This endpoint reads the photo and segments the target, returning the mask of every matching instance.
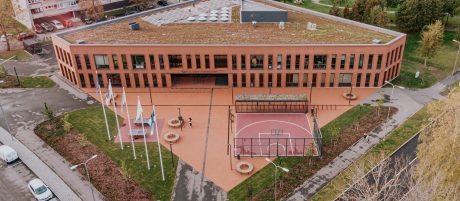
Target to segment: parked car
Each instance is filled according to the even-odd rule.
[[[56,20],[52,20],[51,23],[57,30],[61,30],[65,28],[64,26],[60,21]]]
[[[139,11],[133,10],[128,10],[130,11],[126,11],[125,14],[126,15],[131,15],[136,13]]]
[[[34,24],[33,27],[33,31],[34,29],[35,33],[39,33],[39,34],[44,32],[44,29],[38,24]]]
[[[46,201],[51,199],[52,197],[53,199],[53,194],[51,191],[40,179],[37,178],[32,180],[28,182],[28,187],[31,192],[38,201]]]
[[[17,152],[9,146],[7,145],[1,145],[0,148],[0,158],[8,164],[14,163],[15,161],[19,160],[19,158]]]
[[[163,6],[167,6],[168,4],[168,2],[164,0],[161,0],[157,2],[158,5]]]
[[[54,27],[49,23],[48,22],[44,22],[40,24],[44,30],[48,31],[46,32],[50,32],[54,31]]]
[[[92,24],[93,22],[93,20],[89,18],[82,18],[82,21],[86,24]]]
[[[36,34],[32,32],[22,32],[17,35],[17,40],[22,41],[27,39],[31,39],[36,38]]]

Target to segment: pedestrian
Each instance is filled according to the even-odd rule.
[[[192,119],[193,118],[189,117],[189,124],[191,128],[192,126]]]
[[[368,134],[366,132],[363,137],[366,141],[367,140],[368,143],[369,141]]]

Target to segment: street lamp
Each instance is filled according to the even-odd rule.
[[[276,199],[277,195],[276,192],[277,194],[277,185],[276,187],[277,175],[276,177],[277,173],[277,170],[278,168],[282,170],[287,173],[288,171],[289,173],[289,169],[277,165],[267,157],[264,159],[274,165],[275,169],[275,180],[274,185],[275,183],[274,196],[275,200],[274,198],[275,201],[278,199]]]
[[[390,102],[393,96],[395,86],[396,87],[400,89],[405,89],[405,88],[401,86],[395,85],[388,81],[385,81],[386,84],[390,84],[392,87],[392,89],[390,97]],[[388,111],[386,120],[388,123],[390,111],[390,107],[388,107]]]
[[[93,201],[95,201],[95,197],[93,189],[91,186],[90,176],[87,168],[87,163],[92,160],[96,158],[97,156],[98,155],[94,155],[92,156],[84,162],[76,165],[71,166],[70,169],[73,170],[74,170],[81,165],[84,165],[85,170],[87,177],[88,180],[90,184],[91,194],[92,192]]]

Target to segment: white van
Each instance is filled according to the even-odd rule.
[[[0,145],[0,159],[5,161],[8,164],[12,163],[19,159],[18,155],[16,151],[10,147],[6,145]]]

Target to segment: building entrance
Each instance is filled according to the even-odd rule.
[[[173,74],[172,76],[171,74],[172,80],[172,87],[175,88],[214,88],[218,87],[222,88],[228,86],[228,76],[225,74]]]

